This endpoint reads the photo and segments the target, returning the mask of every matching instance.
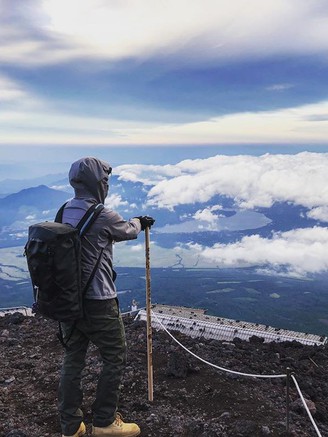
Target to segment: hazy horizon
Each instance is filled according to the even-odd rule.
[[[305,151],[317,153],[328,153],[328,145],[313,145],[309,146],[293,145],[257,145],[251,145],[205,146],[198,146],[194,145],[188,146],[127,146],[111,147],[77,146],[12,146],[8,147],[0,146],[0,181],[6,179],[28,179],[55,173],[67,173],[72,162],[84,156],[94,156],[110,162],[113,168],[126,164],[136,164],[155,165],[176,164],[181,161],[189,159],[202,159],[220,155],[232,156],[237,155],[243,155],[258,156],[266,154],[295,154]]]

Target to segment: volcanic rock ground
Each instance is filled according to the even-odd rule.
[[[126,420],[136,421],[141,426],[141,436],[164,437],[177,436],[194,437],[231,436],[286,436],[286,388],[285,379],[262,379],[241,377],[219,371],[197,360],[182,349],[164,332],[153,332],[154,402],[148,402],[146,339],[146,328],[144,323],[126,319],[125,323],[129,353],[122,391],[120,411]],[[57,389],[63,350],[56,337],[56,323],[37,317],[25,317],[18,313],[0,318],[0,437],[30,437],[61,436],[56,404]],[[236,341],[229,343],[214,340],[192,339],[175,332],[176,338],[196,354],[207,360],[220,366],[242,372],[258,374],[276,374],[285,373],[288,366],[293,370],[302,392],[309,403],[322,436],[328,436],[328,350],[326,346],[315,347],[303,346],[296,342],[264,344],[256,337],[250,342]],[[83,380],[84,392],[83,410],[89,436],[92,422],[90,410],[101,365],[96,349],[90,348]],[[292,383],[291,390],[290,436],[297,437],[318,435],[300,403],[299,395]]]

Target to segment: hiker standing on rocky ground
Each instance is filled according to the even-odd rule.
[[[126,345],[124,328],[118,305],[116,288],[114,282],[116,274],[113,269],[113,242],[135,239],[141,231],[154,224],[154,219],[147,216],[136,217],[126,221],[116,212],[105,207],[82,239],[82,289],[87,282],[99,257],[98,267],[90,285],[86,291],[84,301],[84,317],[76,322],[73,330],[70,322],[61,323],[64,336],[64,340],[68,341],[61,373],[59,388],[59,408],[62,433],[62,437],[80,437],[86,433],[81,407],[83,396],[81,385],[81,376],[89,342],[93,343],[99,350],[103,363],[102,371],[99,377],[95,400],[92,406],[93,419],[92,436],[133,437],[140,435],[140,428],[135,423],[124,423],[121,416],[117,411],[121,382],[126,359]],[[108,179],[112,169],[107,163],[93,157],[85,157],[73,163],[69,173],[69,180],[75,192],[75,197],[66,204],[63,213],[62,222],[76,226],[90,206],[95,203],[103,203],[108,193]]]

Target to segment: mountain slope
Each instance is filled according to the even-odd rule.
[[[46,209],[50,209],[55,207],[70,196],[66,193],[56,190],[50,188],[45,185],[40,185],[38,186],[24,189],[16,193],[9,195],[4,198],[0,199],[0,208],[9,208],[16,209],[22,206],[29,206],[38,208],[39,210]]]
[[[24,189],[16,193],[9,195],[4,198],[0,199],[0,227],[3,226],[9,225],[17,220],[24,220],[27,216],[32,214],[34,215],[41,216],[43,211],[47,211],[57,208],[69,198],[68,194],[64,192],[52,189],[44,185],[40,185],[40,186]]]
[[[65,176],[61,173],[57,174],[53,174],[45,175],[44,176],[31,179],[4,179],[0,181],[0,194],[4,195],[8,195],[19,191],[27,187],[35,187],[39,185],[50,185],[55,181],[64,177]]]
[[[147,389],[146,324],[125,319],[128,348],[128,361],[123,383],[120,411],[126,419],[138,422],[142,430],[141,437],[216,437],[260,437],[266,436],[285,437],[286,404],[285,379],[254,379],[220,372],[188,355],[163,332],[153,331],[154,390],[154,402],[147,402]],[[0,435],[6,437],[21,437],[58,436],[60,432],[56,403],[58,380],[63,351],[55,336],[57,324],[40,318],[27,317],[17,314],[0,318],[0,355],[6,358],[0,361],[0,414],[3,419],[0,423]],[[316,409],[315,419],[323,436],[328,436],[328,392],[327,347],[311,347],[293,343],[262,344],[259,338],[255,338],[249,343],[238,341],[227,343],[214,340],[195,339],[175,334],[184,345],[206,360],[226,368],[253,374],[276,374],[285,373],[288,366],[293,370],[304,395],[313,402]],[[89,432],[91,427],[90,411],[94,396],[100,364],[97,352],[91,347],[87,357],[87,364],[83,378],[85,395],[82,408]],[[291,436],[307,437],[316,434],[308,417],[304,415],[295,387],[291,386]]]

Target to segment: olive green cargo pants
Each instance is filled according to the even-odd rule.
[[[61,323],[65,342],[69,338],[62,367],[59,388],[59,409],[62,433],[66,435],[73,435],[79,427],[83,417],[81,409],[83,394],[81,381],[89,342],[93,343],[98,349],[103,362],[103,366],[98,381],[95,400],[92,406],[93,418],[93,425],[97,427],[104,427],[110,425],[115,419],[120,392],[121,381],[126,359],[126,343],[123,323],[119,311],[117,298],[108,300],[85,300],[85,317],[77,322],[73,332],[71,323]]]

